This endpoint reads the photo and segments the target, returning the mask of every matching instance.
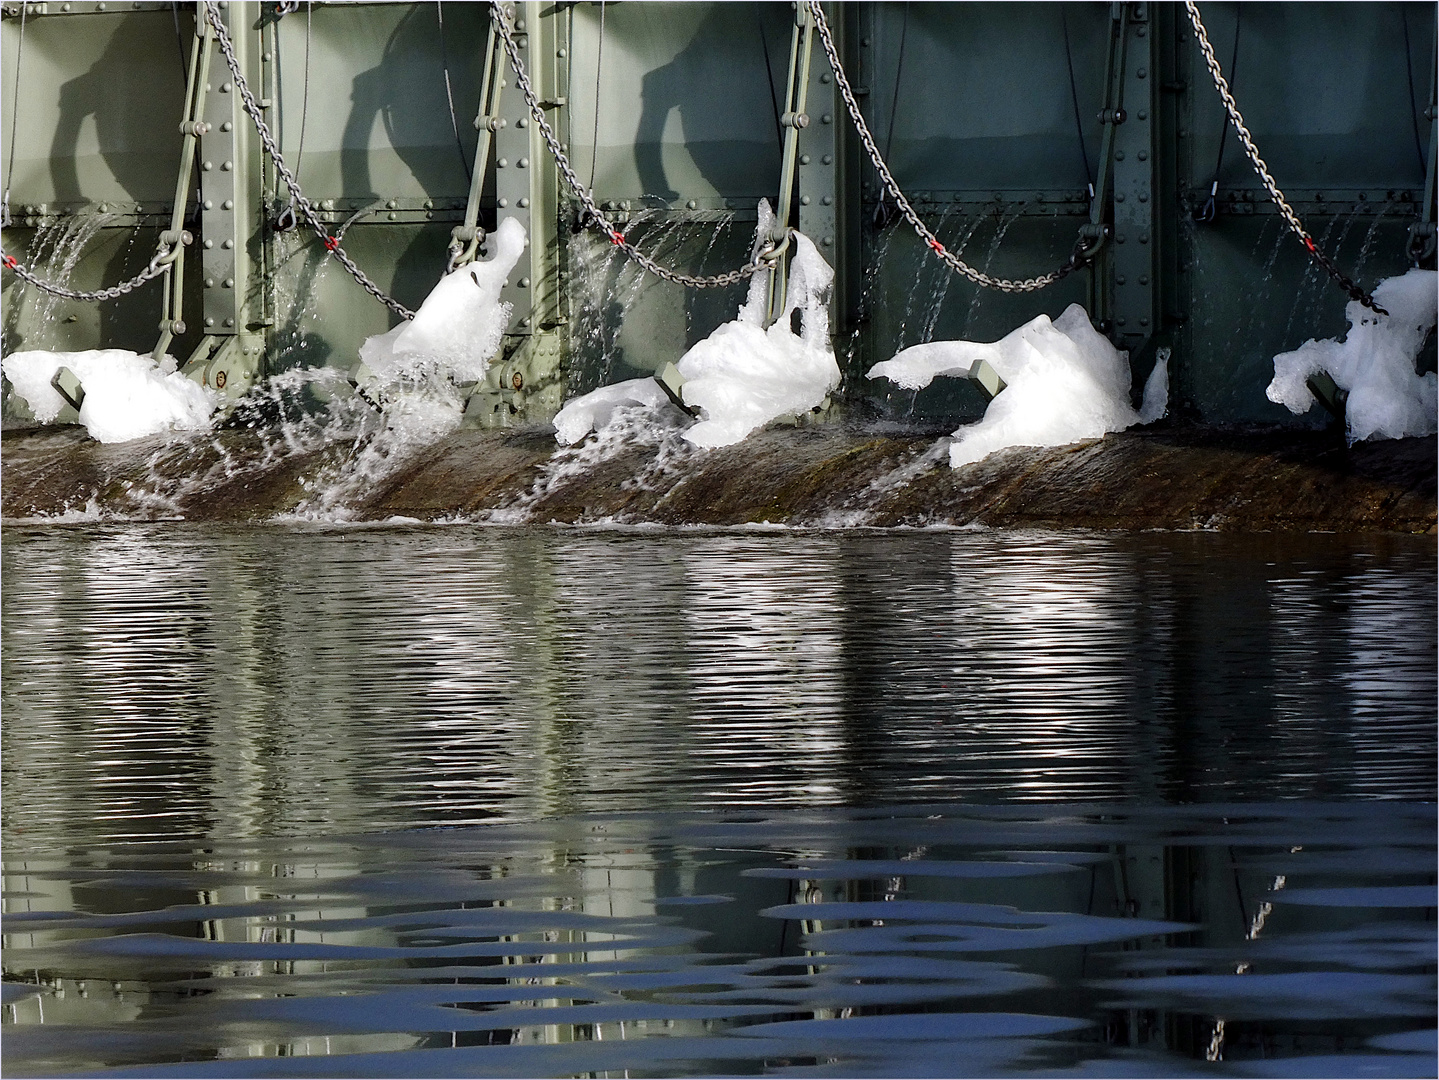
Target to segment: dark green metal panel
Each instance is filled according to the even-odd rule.
[[[819,50],[809,80],[811,122],[800,139],[796,220],[839,270],[833,324],[851,409],[945,423],[978,415],[984,401],[964,384],[900,394],[862,379],[868,365],[927,338],[997,339],[1034,316],[1083,302],[1145,377],[1159,344],[1172,348],[1174,400],[1207,419],[1301,423],[1263,398],[1275,353],[1343,330],[1344,295],[1324,280],[1282,228],[1231,131],[1216,170],[1225,119],[1181,8],[1173,4],[830,4],[830,18],[869,123],[915,207],[945,243],[988,272],[1021,278],[1050,271],[1067,259],[1090,210],[1087,186],[1100,174],[1106,61],[1116,15],[1125,23],[1125,123],[1116,128],[1113,201],[1101,208],[1116,233],[1095,264],[1036,294],[981,291],[932,260],[908,225],[888,214]],[[757,199],[776,197],[780,171],[780,108],[794,14],[789,3],[606,3],[577,3],[517,6],[548,115],[606,213],[670,266],[713,274],[747,258]],[[273,6],[232,2],[256,90],[301,181],[362,268],[413,308],[442,273],[448,229],[463,216],[487,15],[481,4],[317,3],[275,20]],[[1367,286],[1405,267],[1407,228],[1417,216],[1430,144],[1435,9],[1424,4],[1203,3],[1211,37],[1262,153],[1311,231],[1343,270]],[[14,92],[20,20],[4,18],[0,148],[17,223],[5,243],[17,255],[74,209],[114,214],[76,266],[76,284],[110,284],[143,265],[172,199],[191,15],[157,2],[100,14],[92,4],[30,5],[21,86]],[[540,419],[567,393],[653,371],[733,316],[744,287],[699,292],[640,275],[593,232],[582,233],[510,78],[500,104],[511,125],[497,134],[480,222],[523,212],[537,241],[507,288],[518,307],[500,374],[522,374],[524,396],[492,386],[496,402]],[[233,225],[201,172],[196,190],[216,205],[190,218],[203,240],[233,239],[257,281],[241,319],[266,333],[269,369],[316,362],[352,367],[360,342],[394,320],[332,263],[305,231],[276,232],[284,187],[236,132],[234,161],[253,171]],[[158,285],[103,308],[16,302],[13,282],[6,290],[5,347],[150,347],[158,314]],[[196,323],[205,276],[224,284],[214,247],[188,265],[187,316]],[[1195,221],[1217,175],[1220,189],[1213,221]],[[17,146],[12,176],[8,138],[18,100]],[[182,357],[199,336],[193,330],[174,347]]]

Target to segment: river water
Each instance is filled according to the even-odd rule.
[[[1435,1075],[1436,556],[1433,538],[1163,534],[287,526],[13,524],[3,530],[4,1066],[8,1075],[263,1076],[1068,1075]]]

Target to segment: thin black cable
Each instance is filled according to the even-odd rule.
[[[783,142],[783,132],[780,120],[780,109],[772,67],[772,63],[764,28],[760,5],[756,2],[756,25],[758,26],[767,78],[769,84],[777,142],[782,146]]]
[[[600,9],[597,50],[592,145],[592,160],[588,190],[593,193],[597,167],[599,119],[600,115],[600,97],[605,16],[605,0],[600,0]]]
[[[454,104],[451,77],[449,71],[442,10],[443,4],[442,0],[436,0],[436,9],[439,32],[439,42],[447,101],[458,155],[468,183],[472,176],[472,167],[465,153],[459,130],[458,122]]]
[[[23,44],[28,4],[22,2],[16,64],[15,89],[12,99],[12,118],[9,161],[3,196],[3,218],[6,225],[10,223],[10,190],[13,183],[16,151],[16,137],[18,124],[21,65],[23,60]]]
[[[178,15],[178,0],[172,0],[171,5],[180,63],[180,72],[183,84],[188,92],[188,79],[186,70],[188,61],[188,57]]]
[[[1094,175],[1091,170],[1086,147],[1085,136],[1077,90],[1077,86],[1073,62],[1070,36],[1067,24],[1067,17],[1064,6],[1060,4],[1060,11],[1071,94],[1072,105],[1086,182],[1091,201],[1094,197]]]
[[[305,139],[308,113],[308,94],[310,78],[310,67],[312,16],[312,0],[306,0],[306,23],[305,56],[303,80],[302,109],[300,137],[295,159],[295,176],[298,181],[300,177],[303,163],[303,147]]]
[[[1194,215],[1196,220],[1203,222],[1213,221],[1217,211],[1217,193],[1220,171],[1222,165],[1230,123],[1226,115],[1221,134],[1217,158],[1212,177],[1210,193],[1201,209]],[[1240,31],[1241,5],[1236,5],[1234,38],[1228,80],[1232,92],[1235,83],[1237,68],[1237,59]]]
[[[891,109],[886,136],[885,159],[889,159],[893,141],[897,111],[898,96],[901,80],[905,46],[907,37],[907,28],[909,9],[909,2],[906,0],[902,15],[901,37],[899,45],[894,86],[892,92]]]
[[[1403,30],[1404,50],[1408,83],[1408,96],[1411,109],[1411,119],[1416,150],[1422,175],[1427,169],[1427,163],[1420,131],[1415,93],[1409,29],[1407,18],[1407,9],[1401,6],[1400,11]]]
[[[901,36],[899,44],[894,85],[891,97],[891,110],[888,122],[884,155],[885,161],[890,159],[896,123],[898,98],[901,81],[910,3],[906,0],[902,14]],[[883,228],[892,218],[895,210],[885,202],[885,188],[881,186],[879,198],[875,208],[874,219],[877,228]]]

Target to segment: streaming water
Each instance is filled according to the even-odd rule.
[[[4,1063],[8,1076],[87,1071],[136,1076],[597,1075],[1432,1075],[1435,1068],[1435,556],[1433,539],[948,532],[649,531],[449,527],[221,527],[172,525],[7,526],[0,540],[0,762],[4,786]]]

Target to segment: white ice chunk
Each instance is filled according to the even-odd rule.
[[[912,347],[870,369],[869,378],[886,377],[907,388],[920,389],[939,375],[967,375],[977,359],[987,360],[1007,385],[989,405],[983,419],[958,430],[949,454],[953,467],[977,461],[1000,449],[1012,446],[1058,446],[1133,426],[1141,418],[1129,402],[1130,374],[1126,356],[1093,328],[1083,308],[1073,303],[1055,321],[1042,314],[995,343],[933,342]]]
[[[609,422],[616,409],[629,405],[657,407],[668,399],[655,379],[646,377],[605,386],[568,402],[554,418],[557,440],[563,445],[573,445],[585,437],[590,431],[604,428]]]
[[[808,238],[796,234],[783,313],[765,329],[766,275],[753,276],[746,299],[734,320],[724,324],[685,353],[676,366],[685,380],[680,392],[685,404],[699,410],[702,418],[683,433],[686,440],[703,448],[734,444],[768,421],[813,410],[840,382],[840,372],[829,341],[828,311],[825,297],[835,274]],[[567,445],[578,441],[594,426],[603,427],[617,406],[628,403],[658,405],[666,399],[662,390],[648,378],[602,388],[569,402],[555,419],[558,440]],[[774,218],[767,201],[760,201],[757,240],[768,237]],[[798,311],[801,331],[794,333],[791,320]]]
[[[1269,399],[1300,415],[1316,402],[1305,382],[1323,370],[1349,395],[1346,410],[1349,441],[1427,435],[1436,432],[1436,376],[1432,372],[1419,375],[1414,361],[1439,313],[1439,273],[1411,268],[1406,274],[1385,279],[1372,291],[1376,304],[1390,313],[1381,316],[1353,300],[1345,307],[1349,330],[1343,339],[1310,340],[1296,350],[1274,356],[1275,375],[1266,392]]]
[[[1139,412],[1140,422],[1144,424],[1152,423],[1164,417],[1168,410],[1168,363],[1171,353],[1170,349],[1163,347],[1157,350],[1156,362],[1146,382]]]
[[[684,432],[684,439],[700,447],[720,447],[738,442],[763,424],[784,416],[802,414],[820,405],[840,381],[840,371],[829,342],[828,312],[825,297],[835,274],[808,238],[796,233],[784,309],[771,327],[762,328],[763,289],[752,285],[749,299],[736,320],[725,324],[690,349],[676,366],[686,380],[680,392],[686,404],[701,410],[702,419]],[[798,310],[801,323],[799,335],[792,332],[792,315]]]
[[[418,309],[414,319],[367,340],[361,349],[361,360],[380,384],[434,373],[447,376],[462,384],[484,379],[490,360],[499,349],[513,306],[500,300],[501,288],[523,253],[527,241],[524,228],[517,219],[508,218],[487,239],[491,257],[461,267],[441,279]]]
[[[41,351],[20,351],[4,357],[0,365],[18,395],[25,400],[39,423],[53,422],[66,402],[50,384],[59,367],[66,367],[77,376],[84,391],[78,418],[93,438],[104,443],[122,442],[172,430],[190,431],[207,430],[220,395],[177,372],[175,359],[168,356],[158,363],[149,356],[123,350],[111,349],[68,353]]]

